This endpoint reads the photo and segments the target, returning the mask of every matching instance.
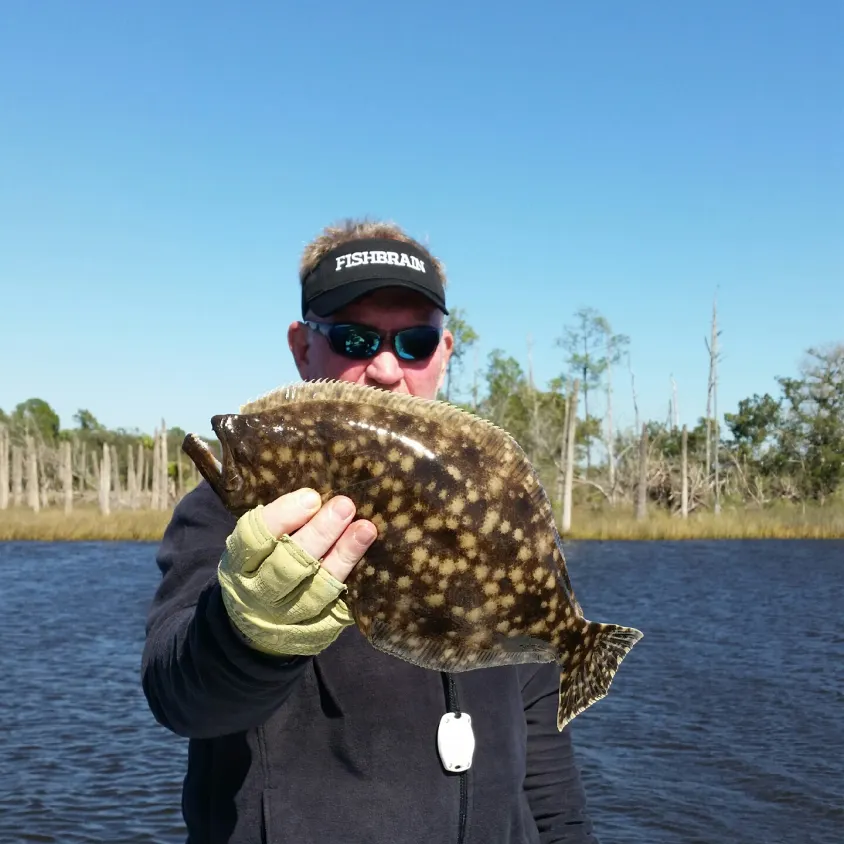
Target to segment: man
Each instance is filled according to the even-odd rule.
[[[374,650],[353,625],[343,600],[344,580],[376,539],[375,524],[355,517],[354,501],[339,495],[322,505],[305,502],[307,491],[292,491],[235,521],[204,482],[180,501],[157,554],[162,579],[150,609],[142,670],[145,695],[158,722],[191,741],[182,803],[190,843],[365,844],[505,844],[594,843],[568,730],[556,731],[559,672],[554,664],[482,669],[442,676]],[[395,225],[363,221],[329,228],[305,249],[301,264],[302,320],[289,325],[288,340],[299,373],[304,380],[332,378],[433,399],[442,383],[454,340],[443,327],[445,274],[439,260]],[[458,744],[438,755],[438,728],[448,711],[470,715],[475,747],[468,770],[454,771],[448,753],[461,755]]]

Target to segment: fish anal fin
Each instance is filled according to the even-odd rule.
[[[374,618],[365,634],[371,645],[378,650],[418,666],[431,670],[458,673],[483,668],[532,663],[553,662],[555,658],[553,651],[534,642],[531,647],[515,647],[505,648],[501,646],[474,647],[459,639],[453,640],[437,637],[427,637],[396,630],[383,621]]]
[[[579,650],[566,654],[568,665],[564,662],[561,672],[557,725],[559,732],[579,714],[606,695],[621,662],[644,634],[633,628],[595,622],[585,622],[580,634]]]

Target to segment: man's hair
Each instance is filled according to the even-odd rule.
[[[441,277],[444,287],[446,283],[445,268],[441,261],[430,253],[427,247],[407,234],[403,229],[393,222],[374,221],[366,219],[347,219],[338,223],[324,228],[323,232],[307,245],[302,253],[299,271],[300,281],[304,281],[305,277],[316,267],[325,255],[337,247],[354,240],[374,238],[388,239],[410,244],[427,256]]]

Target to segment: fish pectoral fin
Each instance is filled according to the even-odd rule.
[[[595,622],[585,622],[578,640],[579,650],[565,652],[561,657],[567,660],[561,671],[557,725],[559,732],[579,714],[594,703],[606,696],[620,663],[644,634],[633,628]]]

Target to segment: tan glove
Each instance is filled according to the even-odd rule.
[[[286,534],[277,540],[269,531],[263,517],[263,507],[259,506],[240,517],[226,544],[226,549],[217,568],[225,607],[234,625],[254,649],[274,655],[315,655],[330,645],[345,627],[355,623],[342,596],[347,587],[335,578]]]

